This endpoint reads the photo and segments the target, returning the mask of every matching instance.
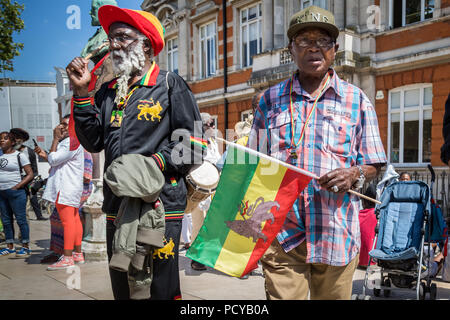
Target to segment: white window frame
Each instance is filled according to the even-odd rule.
[[[241,65],[242,68],[246,68],[252,66],[250,54],[249,33],[250,25],[257,24],[258,29],[257,34],[260,35],[257,42],[257,49],[256,54],[261,53],[262,49],[262,18],[263,14],[262,2],[258,2],[246,7],[240,8],[238,15],[240,30],[240,41],[239,50]],[[244,61],[243,50],[243,42],[244,38],[243,33],[243,27],[247,27],[247,61]],[[249,10],[254,7],[257,7],[257,12],[258,16],[250,21],[248,19],[248,14]],[[242,12],[247,11],[247,21],[243,23],[242,20]]]
[[[179,44],[178,37],[174,37],[174,38],[169,39],[165,42],[167,42],[167,70],[178,74],[179,70],[178,59],[179,55],[178,54],[178,50]],[[174,65],[174,57],[175,53],[177,56],[177,65],[175,69]],[[177,46],[174,50],[173,46],[173,43],[176,39],[177,43]]]
[[[324,9],[328,9],[328,0],[319,0],[320,3],[318,4],[314,4],[314,0],[301,0],[301,10],[302,10],[312,5],[315,5],[320,7]],[[307,4],[308,3],[310,4]]]
[[[402,26],[406,26],[406,0],[402,0]],[[409,25],[414,23],[421,22],[425,20],[425,0],[421,0],[421,14],[420,21],[414,22],[407,25]]]
[[[215,20],[202,25],[198,27],[199,41],[199,72],[200,78],[203,79],[211,77],[216,75],[218,67],[218,54],[217,31],[217,24]],[[207,49],[208,40],[213,40],[212,48],[214,49],[214,61],[208,61],[210,57],[205,57],[207,61],[206,62],[206,67],[208,63],[212,70],[211,74],[207,74],[207,70],[203,70],[202,57],[202,47],[206,53]],[[215,32],[211,35],[206,35],[207,27],[212,24],[214,24],[214,28]],[[205,38],[202,37],[202,29],[205,28]]]
[[[415,24],[415,23],[419,23],[430,19],[432,18],[429,18],[425,19],[425,0],[421,0],[421,16],[420,21],[418,21],[408,24],[406,24],[406,1],[408,0],[402,0],[402,27]],[[394,1],[397,1],[395,0],[389,0],[389,9],[390,7],[389,14],[389,24],[391,29],[394,28]],[[435,7],[433,11],[433,17],[436,10],[436,0],[435,0],[435,4],[434,2]]]
[[[248,109],[250,110],[246,110],[242,112],[241,113],[241,121],[245,121],[251,114],[252,116],[252,109]]]
[[[411,167],[423,166],[429,164],[429,162],[423,162],[423,134],[424,112],[427,111],[432,111],[432,103],[428,105],[424,105],[424,91],[427,87],[432,89],[432,84],[428,83],[423,83],[421,84],[407,85],[390,90],[388,96],[388,162],[396,166]],[[404,163],[404,120],[405,112],[411,112],[413,111],[418,111],[419,115],[418,159],[418,162],[412,163],[413,162]],[[399,113],[400,117],[399,134],[399,162],[392,162],[391,156],[392,152],[392,148],[391,141],[392,141],[391,122],[393,113]],[[419,106],[411,107],[405,107],[404,96],[406,91],[413,90],[415,89],[419,89]],[[392,103],[391,99],[393,93],[400,93],[400,108],[391,110]]]

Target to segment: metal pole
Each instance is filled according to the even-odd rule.
[[[227,52],[227,27],[226,0],[223,0],[222,4],[223,16],[223,35],[224,57],[224,112],[225,132],[228,128],[228,101],[226,97],[228,84],[228,79]]]

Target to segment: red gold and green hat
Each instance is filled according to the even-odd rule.
[[[152,14],[146,11],[126,9],[110,5],[104,5],[98,10],[98,15],[100,23],[107,34],[109,34],[110,25],[116,22],[120,22],[125,23],[135,28],[145,35],[151,42],[155,57],[164,47],[164,35],[165,31],[164,28],[158,19]]]

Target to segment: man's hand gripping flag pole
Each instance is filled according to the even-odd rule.
[[[274,162],[287,168],[315,179],[321,178],[310,172],[287,163],[257,151],[241,145],[231,142],[221,138],[215,137],[216,140],[232,146],[243,151],[248,152],[248,153],[266,160]],[[377,200],[364,195],[354,190],[350,189],[347,191],[359,197],[375,203],[377,204],[381,204],[381,202]]]

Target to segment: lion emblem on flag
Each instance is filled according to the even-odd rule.
[[[267,240],[267,236],[262,232],[262,223],[269,220],[272,225],[275,219],[274,215],[270,211],[274,206],[278,212],[280,205],[277,201],[264,201],[264,197],[259,197],[255,202],[249,206],[248,202],[241,201],[238,207],[239,212],[244,220],[225,221],[226,225],[235,232],[240,235],[248,238],[252,238],[252,241],[256,243],[258,239]]]

